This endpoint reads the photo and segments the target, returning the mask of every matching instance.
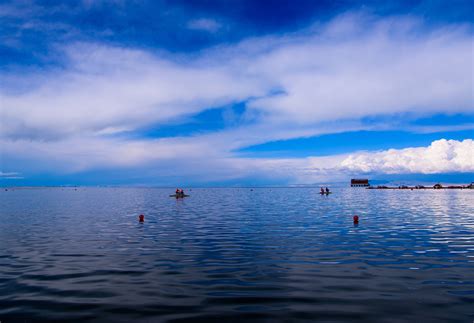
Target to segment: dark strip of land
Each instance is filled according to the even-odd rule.
[[[459,186],[431,186],[433,187],[428,186],[428,187],[419,185],[421,186],[371,186],[366,188],[369,189],[402,189],[407,190],[407,189],[411,190],[418,189],[435,189],[433,190],[440,189],[474,189],[473,185]]]

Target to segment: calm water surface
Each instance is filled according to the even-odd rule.
[[[474,318],[474,191],[464,190],[415,191],[347,189],[335,189],[332,195],[320,196],[317,189],[286,188],[260,189],[193,189],[189,198],[178,200],[167,197],[174,192],[168,189],[83,188],[73,189],[50,188],[46,189],[17,189],[0,192],[0,322],[56,320],[67,321],[155,322],[160,321],[329,321],[392,322],[472,322]],[[360,225],[354,226],[351,219],[354,214],[360,215]],[[137,216],[145,213],[145,224],[138,223]]]

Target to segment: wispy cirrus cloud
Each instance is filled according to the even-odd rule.
[[[138,128],[144,124],[164,122],[213,107],[249,99],[248,108],[265,113],[265,122],[291,121],[295,125],[412,111],[422,114],[437,112],[468,112],[472,110],[472,68],[470,51],[473,41],[472,34],[462,26],[424,31],[419,22],[408,19],[368,22],[360,17],[348,15],[337,19],[328,25],[293,35],[249,40],[235,46],[206,51],[199,55],[185,56],[155,55],[144,51],[93,44],[73,44],[63,48],[68,59],[67,68],[25,75],[11,87],[29,83],[38,85],[13,96],[4,91],[1,96],[10,133],[28,133],[28,129],[54,128],[60,131],[97,131],[112,127]],[[7,85],[14,76],[6,74],[3,79]],[[29,81],[39,77],[39,82]]]

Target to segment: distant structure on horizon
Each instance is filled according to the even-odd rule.
[[[370,186],[369,181],[368,179],[351,179],[351,187],[366,187]]]

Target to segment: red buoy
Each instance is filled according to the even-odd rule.
[[[354,215],[353,218],[353,222],[354,224],[358,224],[359,220],[359,217],[356,215]]]
[[[140,215],[139,216],[139,222],[144,222],[144,215],[142,214]]]

